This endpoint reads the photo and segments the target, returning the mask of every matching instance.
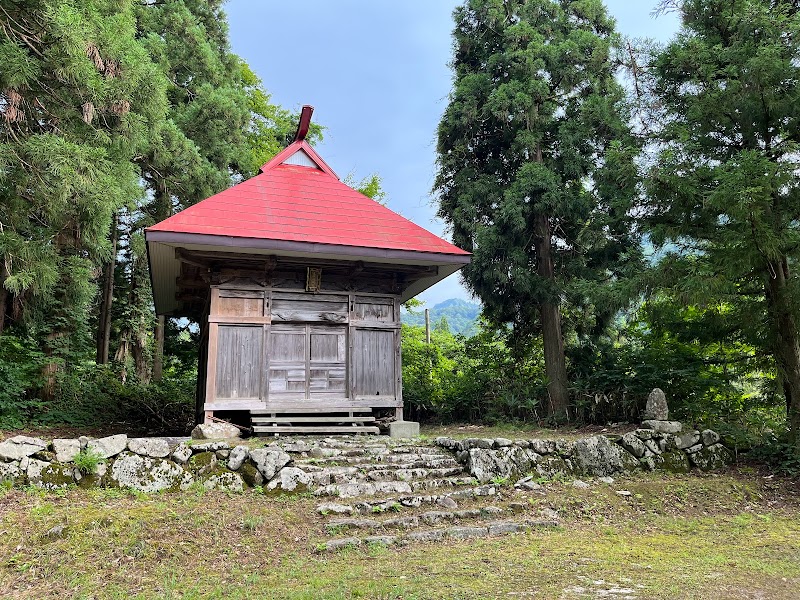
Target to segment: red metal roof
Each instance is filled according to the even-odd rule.
[[[262,172],[254,177],[206,199],[151,227],[147,231],[154,231],[303,242],[457,255],[469,254],[342,183],[307,142],[299,139],[262,167]],[[285,164],[286,159],[302,149],[319,168]]]

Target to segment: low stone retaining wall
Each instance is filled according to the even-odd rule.
[[[398,493],[471,483],[531,481],[534,477],[581,476],[605,476],[638,469],[660,469],[684,473],[694,467],[708,471],[725,466],[733,457],[712,430],[683,432],[680,423],[651,420],[645,427],[621,436],[594,436],[575,441],[555,440],[464,439],[438,438],[433,443],[390,440],[386,438],[318,439],[285,438],[261,448],[252,448],[237,441],[187,440],[156,438],[129,438],[123,434],[97,439],[56,439],[51,442],[28,436],[19,436],[0,442],[0,480],[19,486],[29,485],[53,490],[70,487],[116,487],[148,492],[184,490],[193,486],[238,492],[253,486],[276,492],[314,491],[319,494],[345,497],[370,493]],[[445,455],[433,445],[450,451]]]
[[[683,430],[682,424],[674,421],[652,421],[644,421],[641,428],[623,435],[598,435],[574,441],[534,439],[513,440],[502,438],[473,438],[458,440],[446,437],[435,438],[436,445],[453,451],[469,473],[483,483],[500,480],[514,482],[533,475],[550,478],[558,476],[607,476],[628,471],[658,469],[675,473],[685,473],[695,468],[705,471],[719,469],[733,461],[733,455],[720,441],[720,436],[712,430]]]
[[[54,490],[76,485],[80,487],[119,487],[148,492],[184,490],[194,485],[200,485],[207,489],[242,491],[247,487],[263,486],[267,490],[294,491],[307,488],[311,482],[309,475],[300,469],[290,467],[291,457],[283,448],[276,446],[254,449],[241,445],[232,446],[226,441],[182,442],[172,445],[165,438],[130,438],[122,434],[99,439],[56,439],[50,443],[38,438],[18,436],[0,443],[0,480],[9,480],[20,486],[29,485]]]

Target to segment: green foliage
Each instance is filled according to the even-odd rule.
[[[379,175],[375,173],[358,181],[353,173],[349,173],[343,181],[347,185],[358,191],[368,197],[385,206],[388,200],[386,191],[382,187],[382,181]]]
[[[706,425],[735,437],[750,436],[750,441],[740,440],[742,446],[752,445],[752,439],[780,422],[781,397],[777,395],[769,366],[729,323],[734,314],[728,306],[721,304],[684,307],[673,298],[662,296],[645,303],[628,322],[620,323],[614,338],[607,337],[595,344],[570,349],[570,360],[577,392],[577,405],[581,419],[588,422],[635,421],[639,419],[649,392],[656,386],[667,391],[671,414],[676,418]]]
[[[789,406],[790,427],[800,455],[800,335],[798,331],[798,284],[793,272],[800,255],[800,228],[796,217],[800,191],[798,148],[800,141],[800,112],[796,82],[800,74],[800,12],[796,2],[784,0],[735,0],[725,3],[714,0],[688,0],[675,3],[683,19],[680,34],[653,58],[650,82],[653,156],[647,178],[646,223],[653,243],[663,250],[657,275],[659,284],[668,286],[674,298],[690,303],[722,302],[742,317],[734,324],[759,352],[771,357]]]
[[[41,375],[41,367],[45,359],[34,342],[27,338],[20,338],[10,335],[5,335],[0,338],[0,395],[0,429],[12,429],[22,427],[41,407],[41,402],[29,392],[39,386]]]
[[[123,422],[141,430],[178,435],[185,435],[194,423],[196,378],[193,373],[180,377],[166,377],[160,381],[146,384],[132,380],[123,384],[115,373],[107,367],[90,364],[84,367],[71,369],[59,375],[56,396],[54,400],[41,407],[41,411],[32,417],[32,422],[48,425],[63,424],[78,426],[97,425],[99,414],[108,422]]]
[[[784,431],[779,434],[769,433],[764,436],[753,450],[750,455],[753,459],[761,461],[771,466],[778,472],[793,477],[800,477],[800,456],[795,452],[795,448],[793,443],[790,439],[788,432]]]
[[[35,0],[28,2],[3,2],[0,14],[0,58],[5,66],[0,73],[1,104],[4,119],[0,119],[0,287],[0,312],[4,322],[10,307],[12,320],[38,326],[35,338],[56,366],[64,357],[63,350],[74,343],[74,338],[88,337],[88,319],[75,318],[87,314],[95,289],[92,273],[112,251],[107,236],[114,212],[141,194],[135,158],[146,146],[148,132],[166,109],[165,83],[137,36],[133,1],[101,0],[86,3],[72,0]]]
[[[98,465],[103,462],[104,458],[102,454],[90,448],[82,449],[74,458],[73,461],[76,467],[84,474],[89,474],[94,473]]]
[[[421,418],[433,418],[446,421],[460,420],[489,422],[507,420],[529,420],[542,415],[540,400],[546,392],[543,374],[541,347],[533,343],[526,351],[511,350],[507,331],[500,332],[484,326],[472,337],[455,336],[445,327],[434,327],[431,334],[431,345],[426,344],[424,328],[403,324],[402,332],[404,399],[411,414]]]
[[[629,286],[621,277],[640,266],[640,249],[630,213],[637,194],[636,144],[629,128],[623,90],[616,80],[612,49],[616,39],[614,24],[600,0],[565,2],[553,0],[469,0],[455,10],[454,88],[438,129],[438,170],[434,186],[439,198],[439,214],[452,228],[454,243],[473,253],[472,263],[462,270],[467,286],[481,299],[486,316],[498,327],[510,323],[521,340],[542,333],[554,412],[567,413],[565,360],[559,308],[577,307],[590,333],[600,331],[629,299]]]

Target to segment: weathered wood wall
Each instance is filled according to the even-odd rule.
[[[391,292],[393,278],[387,275],[376,280],[353,277],[347,283],[343,275],[323,280],[325,289],[315,293],[303,292],[304,281],[295,274],[263,285],[246,277],[236,277],[211,285],[208,325],[208,356],[204,410],[241,410],[294,407],[299,408],[402,407],[400,356],[400,295]]]

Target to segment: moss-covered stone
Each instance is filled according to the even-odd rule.
[[[115,460],[111,470],[111,478],[119,487],[136,489],[143,492],[166,491],[174,491],[188,487],[194,480],[191,474],[175,463],[164,459],[153,459],[126,452],[122,454]]]
[[[678,450],[671,450],[661,455],[663,462],[659,468],[671,473],[686,473],[690,471],[691,466],[688,457],[685,452]]]
[[[26,481],[26,476],[24,471],[20,467],[20,461],[13,461],[8,463],[0,462],[0,482],[6,481],[10,481],[12,485],[24,485]]]
[[[44,451],[37,452],[32,455],[33,458],[44,461],[51,462],[56,462],[56,456],[54,452],[43,450]]]
[[[195,477],[201,477],[209,475],[217,468],[218,460],[216,454],[210,451],[205,451],[193,455],[188,462],[188,469],[193,473]]]
[[[252,487],[257,487],[263,485],[264,481],[263,477],[256,467],[251,462],[244,462],[237,471],[240,475],[247,486]]]
[[[623,471],[635,471],[641,469],[642,466],[639,460],[629,452],[626,450],[621,453],[621,459],[623,467]]]
[[[534,469],[539,476],[550,478],[571,474],[573,470],[571,464],[561,456],[555,454],[541,457],[537,462]]]
[[[694,465],[704,471],[710,471],[723,468],[733,461],[733,457],[730,451],[726,447],[719,443],[703,448],[695,453],[690,454],[690,460]]]
[[[226,469],[218,468],[211,474],[199,481],[205,489],[213,490],[211,489],[226,491],[242,492],[244,488],[244,483],[239,473],[236,473]]]
[[[66,488],[75,484],[74,467],[65,465],[58,463],[54,463],[45,467],[41,472],[35,485],[52,490]]]
[[[85,489],[108,487],[111,478],[108,475],[109,468],[107,463],[103,462],[97,465],[92,472],[88,473],[76,472],[76,478],[78,487]]]

